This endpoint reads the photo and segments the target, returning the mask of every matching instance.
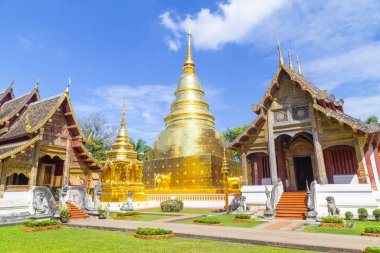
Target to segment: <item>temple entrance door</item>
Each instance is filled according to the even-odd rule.
[[[306,190],[306,179],[309,185],[313,180],[313,174],[311,158],[312,157],[308,156],[306,157],[295,157],[294,160],[295,171],[296,177],[297,189],[300,191]]]
[[[49,188],[52,188],[54,181],[55,164],[42,164],[41,169],[39,172],[38,178],[39,184],[37,185],[44,186],[45,186]]]

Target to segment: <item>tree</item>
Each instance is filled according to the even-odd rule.
[[[130,138],[130,141],[133,146],[134,149],[137,153],[137,158],[139,161],[143,161],[148,159],[148,154],[151,149],[152,151],[152,148],[151,147],[147,145],[146,141],[145,141],[140,138],[139,138],[136,143],[133,139]]]
[[[90,141],[86,144],[86,148],[90,151],[95,158],[101,161],[106,160],[106,151],[110,150],[116,131],[116,127],[108,124],[107,120],[104,114],[100,113],[92,113],[88,115],[79,119],[79,123],[82,130],[84,134]]]
[[[231,128],[227,128],[227,130],[223,132],[223,136],[225,140],[229,143],[231,143],[244,131],[249,127],[247,126],[249,125],[245,124],[241,127],[237,127],[230,129]],[[233,154],[234,160],[238,162],[242,161],[238,153],[234,151]]]
[[[368,124],[373,123],[378,123],[378,119],[377,116],[371,115],[373,116],[368,117],[366,121],[364,122]]]

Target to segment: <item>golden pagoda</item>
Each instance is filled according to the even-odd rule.
[[[209,110],[209,105],[204,99],[204,91],[202,90],[201,83],[195,72],[195,66],[192,54],[191,45],[191,35],[189,30],[188,35],[188,41],[187,54],[182,73],[175,94],[176,98],[171,107],[171,111],[164,119],[167,127],[160,133],[149,156],[149,160],[144,162],[144,167],[143,180],[149,193],[179,193],[183,192],[202,193],[220,193],[223,188],[223,177],[221,170],[223,159],[224,142],[223,137],[215,128],[215,118]],[[235,176],[241,175],[239,164],[229,159],[231,170],[230,175]]]
[[[142,172],[143,162],[138,160],[137,159],[137,153],[130,142],[127,131],[126,124],[126,103],[124,98],[123,105],[123,111],[121,125],[118,135],[115,140],[110,151],[107,152],[107,158],[102,175],[102,187],[103,193],[101,196],[101,201],[106,202],[125,202],[128,197],[128,192],[133,192],[133,201],[146,201],[147,197],[144,191],[144,185],[142,182]]]

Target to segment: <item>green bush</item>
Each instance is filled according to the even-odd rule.
[[[33,227],[31,228],[40,227],[51,226],[58,225],[59,222],[56,220],[42,220],[44,221],[39,221],[35,222],[31,221],[27,221],[23,223],[23,226],[28,227]]]
[[[116,213],[116,216],[130,216],[139,215],[140,213],[136,211],[132,211],[128,212],[122,212]]]
[[[196,223],[215,224],[220,224],[221,222],[222,221],[218,218],[214,217],[200,217],[202,218],[198,218],[191,220]]]
[[[380,209],[375,209],[373,212],[373,216],[378,217],[380,217]]]
[[[359,208],[357,212],[358,212],[358,215],[364,217],[368,217],[368,210],[364,208]]]
[[[63,209],[59,211],[60,218],[64,219],[68,219],[70,215],[70,213],[67,209]]]
[[[136,229],[136,234],[143,235],[160,235],[171,234],[174,233],[170,230],[163,229],[161,228],[142,228],[140,227]]]
[[[380,234],[380,227],[366,227],[364,231],[367,233],[371,233]]]
[[[251,219],[251,215],[247,214],[235,214],[234,218],[239,219]]]
[[[353,213],[351,211],[347,211],[346,213],[345,211],[345,215],[346,219],[348,219],[352,217],[353,217]]]
[[[182,200],[167,200],[162,202],[161,201],[160,207],[162,212],[179,212],[183,210],[183,207],[184,205]]]
[[[344,219],[343,218],[333,217],[322,217],[322,222],[327,223],[344,223]]]
[[[369,247],[365,248],[366,253],[367,252],[376,253],[380,253],[380,248],[378,247]]]
[[[265,217],[262,215],[257,215],[256,218],[260,219],[264,219]]]

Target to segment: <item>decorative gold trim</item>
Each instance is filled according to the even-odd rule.
[[[12,155],[14,155],[29,147],[35,143],[40,140],[40,136],[38,135],[36,136],[28,142],[27,142],[19,147],[14,149],[14,150],[9,151],[1,155],[0,156],[0,160],[4,159]]]

